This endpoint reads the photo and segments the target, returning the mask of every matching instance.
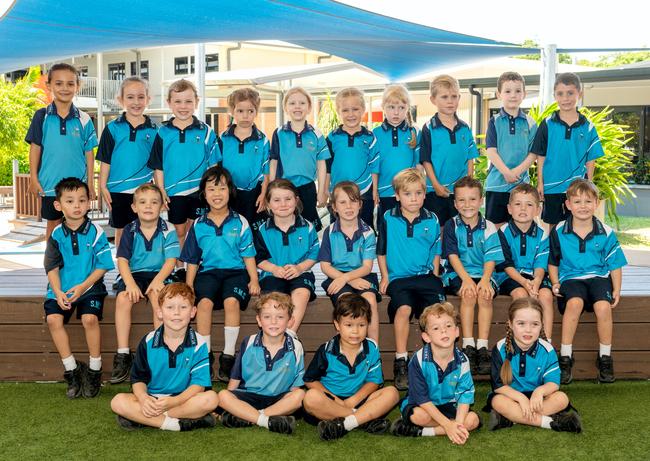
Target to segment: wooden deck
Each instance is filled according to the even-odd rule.
[[[0,380],[21,381],[60,380],[62,375],[61,363],[44,320],[42,304],[46,278],[42,269],[21,269],[0,272]],[[624,270],[623,299],[614,312],[615,321],[613,354],[617,378],[650,378],[650,268],[628,267]],[[331,321],[331,304],[327,298],[320,297],[309,307],[299,334],[306,352],[306,361],[310,360],[318,346],[335,334]],[[576,362],[574,375],[579,379],[594,379],[596,375],[595,361],[598,345],[594,315],[584,313],[574,345]],[[114,315],[114,296],[108,296],[104,312],[102,349],[106,379],[109,374],[115,348]],[[384,374],[387,379],[392,379],[392,355],[394,348],[392,327],[388,322],[385,299],[380,306],[380,344],[384,361]],[[135,348],[140,338],[151,329],[151,309],[142,302],[134,307],[131,347]],[[490,345],[504,335],[508,297],[498,297],[495,302],[494,317]],[[80,359],[87,360],[87,350],[81,324],[74,319],[69,327],[72,349]],[[222,346],[223,312],[214,312],[213,349],[217,352]],[[243,312],[240,338],[257,331],[253,310]],[[413,351],[421,346],[420,334],[413,324],[408,350]],[[556,313],[553,338],[559,342],[561,316]],[[111,287],[115,272],[106,277],[107,285]],[[457,299],[450,300],[457,305]]]

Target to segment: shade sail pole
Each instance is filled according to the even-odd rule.
[[[206,66],[205,59],[205,43],[197,43],[195,46],[195,76],[197,89],[199,98],[199,102],[197,110],[197,118],[202,121],[205,121],[205,109],[206,105],[205,100],[205,70]]]
[[[542,109],[552,103],[554,99],[553,94],[553,89],[557,67],[557,46],[554,44],[548,44],[540,50],[541,54],[542,72],[540,76],[540,104],[542,105]]]

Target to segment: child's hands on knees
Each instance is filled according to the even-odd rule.
[[[141,299],[143,298],[143,295],[139,287],[134,283],[130,283],[126,285],[126,287],[125,291],[129,299],[132,303],[136,303]]]
[[[284,266],[287,281],[295,278],[302,274],[304,272],[299,266],[299,265],[288,264]]]
[[[560,283],[556,283],[552,284],[552,291],[555,297],[562,297],[562,295],[560,293]]]
[[[327,290],[327,295],[332,295],[337,293],[348,283],[347,279],[345,275],[342,275],[338,277],[334,279],[333,279]]]
[[[444,426],[445,432],[450,441],[455,444],[461,445],[465,443],[469,437],[469,433],[465,427],[460,423],[458,423],[454,420],[449,420],[448,424]]]
[[[620,299],[620,290],[613,290],[612,295],[612,299],[613,299],[611,303],[611,308],[615,308],[619,303]]]
[[[261,193],[257,198],[255,204],[257,213],[262,213],[265,209],[265,202],[264,193]]]
[[[477,285],[477,290],[479,295],[485,299],[492,299],[494,296],[494,290],[489,280],[481,279]]]
[[[322,208],[327,206],[328,200],[328,191],[323,191],[318,193],[317,198],[317,207]]]
[[[249,294],[252,296],[257,296],[261,293],[261,288],[258,281],[251,281],[246,285],[248,286]]]
[[[146,290],[145,295],[149,296],[152,295],[156,298],[158,294],[164,287],[164,283],[158,281],[154,279],[149,285]]]
[[[383,277],[380,282],[379,285],[379,290],[380,294],[385,295],[387,292],[387,288],[389,284],[389,280],[388,277]]]
[[[68,310],[71,308],[71,304],[68,297],[66,293],[60,290],[56,292],[55,291],[56,299],[57,303],[60,308],[64,310]]]
[[[68,298],[68,301],[71,305],[71,303],[75,302],[85,293],[86,289],[82,284],[78,284],[80,285],[76,285],[71,288],[65,293]]]
[[[110,193],[107,188],[101,187],[100,188],[100,192],[103,200],[105,204],[109,211],[112,211],[112,198]]]
[[[521,395],[517,400],[518,403],[521,409],[523,415],[525,419],[529,420],[533,419],[535,414],[534,413],[531,408],[531,403],[530,401],[525,395],[521,394]]]
[[[437,196],[444,198],[446,198],[450,196],[450,191],[447,187],[440,185],[442,184],[436,183],[438,184],[433,184],[434,189]]]
[[[358,290],[366,290],[370,288],[371,286],[370,282],[362,278],[357,278],[348,282],[349,285]]]
[[[164,211],[168,211],[169,209],[170,199],[165,189],[161,188],[162,197],[163,199],[162,201],[163,205],[162,210]]]
[[[287,278],[286,273],[286,271],[284,267],[276,265],[272,272],[271,272],[275,278],[285,279]]]
[[[458,294],[461,298],[469,297],[467,298],[473,298],[477,297],[477,286],[475,282],[470,278],[465,279],[467,280],[463,280]]]
[[[532,411],[537,414],[542,414],[543,406],[544,394],[541,388],[538,387],[532,394],[530,400],[530,407]]]
[[[164,412],[158,408],[156,399],[150,395],[146,395],[139,401],[142,413],[145,417],[152,418],[160,415]]]

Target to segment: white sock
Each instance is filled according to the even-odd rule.
[[[224,329],[224,346],[223,353],[228,355],[235,356],[235,349],[240,329],[240,327],[233,327],[226,326]]]
[[[269,417],[267,416],[262,412],[261,411],[257,421],[257,425],[263,428],[264,428],[268,429],[269,421]]]
[[[408,359],[408,352],[403,352],[405,353],[396,353],[395,356],[396,359]]]
[[[561,343],[560,356],[566,356],[571,357],[572,353],[572,344],[566,345]]]
[[[76,361],[73,355],[69,355],[71,356],[62,359],[62,361],[65,371],[71,371],[75,369],[76,369],[77,365]]]
[[[477,349],[486,348],[487,350],[488,346],[488,340],[486,339],[478,339],[476,344]]]
[[[546,429],[551,429],[551,425],[552,419],[550,416],[542,416],[541,419],[541,426],[539,427]]]
[[[605,355],[610,356],[611,356],[611,344],[607,345],[600,343],[599,346],[599,356],[601,357]]]
[[[350,415],[344,418],[344,427],[347,431],[351,431],[359,426],[356,416],[352,415]]]
[[[212,351],[211,350],[211,336],[209,335],[205,335],[204,338],[205,338],[208,352]]]
[[[173,418],[166,415],[165,414],[165,418],[160,428],[161,430],[174,431],[180,431],[180,427],[179,420],[178,418]]]
[[[124,348],[118,348],[117,351],[118,354],[129,354],[130,352],[130,348],[128,347]]]
[[[474,338],[472,337],[463,337],[462,340],[462,347],[464,348],[469,346],[476,347]]]
[[[434,436],[436,435],[434,427],[423,427],[422,432],[422,436]]]
[[[101,370],[102,366],[102,361],[101,356],[99,357],[95,357],[89,356],[89,366],[90,370],[97,371]]]

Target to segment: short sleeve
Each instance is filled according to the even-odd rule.
[[[419,164],[420,158],[420,150],[421,136],[421,132],[415,127],[411,127],[411,136],[415,136],[416,140],[416,145],[413,151],[413,159],[411,167],[415,167]]]
[[[327,139],[326,137],[326,142],[328,149],[330,153],[330,157],[326,160],[326,169],[327,173],[331,173],[332,164],[334,159],[335,153],[334,151],[332,142],[330,138],[331,135],[328,135]]]
[[[420,157],[420,163],[426,162],[431,163],[431,135],[429,127],[425,124],[422,129],[420,137],[419,149]]]
[[[242,232],[240,236],[239,243],[239,252],[242,258],[248,258],[256,256],[256,252],[255,247],[253,241],[253,236],[252,231],[246,220],[242,217],[240,217],[246,225],[242,227]]]
[[[97,147],[98,143],[97,137],[94,125],[89,117],[89,119],[83,127],[84,152],[90,151]]]
[[[543,269],[547,272],[549,257],[549,240],[548,235],[544,232],[541,239],[534,259],[533,264],[534,269]],[[538,232],[542,232],[542,230],[538,228]]]
[[[202,251],[199,245],[196,237],[195,228],[196,223],[191,227],[188,233],[184,244],[181,250],[179,259],[184,262],[190,264],[199,265],[202,259]]]
[[[180,255],[180,247],[178,237],[176,231],[172,227],[167,233],[165,237],[164,244],[164,256],[166,260],[172,258],[177,259]]]
[[[108,271],[114,269],[114,265],[111,253],[110,248],[106,235],[102,230],[99,234],[93,246],[94,251],[96,260],[95,269],[102,269]]]
[[[458,242],[455,230],[456,230],[456,225],[454,220],[452,219],[445,225],[443,229],[442,250],[442,257],[446,259],[451,255],[459,255]]]
[[[485,140],[486,144],[486,148],[498,148],[498,142],[496,128],[494,118],[493,116],[489,121]]]
[[[556,228],[554,227],[551,231],[549,239],[549,252],[548,263],[549,265],[558,266],[560,265],[560,260],[562,259],[562,255],[560,243]]]
[[[156,134],[152,147],[149,160],[147,165],[150,169],[157,170],[163,170],[163,141],[159,134]]]
[[[587,156],[587,161],[591,161],[604,156],[605,154],[603,149],[602,144],[595,127],[590,123],[590,128],[588,132],[589,138],[589,145],[586,152]]]
[[[373,134],[371,143],[369,147],[369,153],[368,164],[371,174],[379,174],[379,144],[376,137]]]
[[[132,258],[133,250],[134,236],[134,232],[131,231],[131,226],[127,226],[124,230],[120,239],[118,248],[116,254],[116,258],[123,258],[129,260]]]
[[[458,404],[466,404],[470,405],[474,403],[475,389],[470,369],[470,363],[465,355],[464,360],[461,364],[461,370],[458,383],[455,392],[456,400]]]
[[[465,127],[468,133],[467,157],[468,161],[479,157],[480,153],[477,146],[472,133],[469,127]]]
[[[375,343],[367,339],[366,341],[370,341],[369,348],[369,352],[368,356],[369,362],[368,372],[366,378],[366,382],[371,382],[380,385],[384,382],[383,378],[383,374],[380,353],[379,355],[379,350],[375,344]]]
[[[25,140],[28,144],[34,144],[42,146],[43,132],[43,125],[45,117],[46,112],[46,108],[43,108],[36,111],[32,119],[28,130],[26,135]]]
[[[492,262],[499,263],[504,261],[504,257],[502,249],[500,240],[497,231],[491,233],[485,237],[484,248],[484,262]]]
[[[560,378],[561,374],[558,362],[557,354],[553,348],[548,354],[542,379],[543,383],[545,384],[550,382],[560,386]],[[539,344],[538,347],[542,347]]]
[[[429,389],[418,355],[422,355],[422,350],[419,350],[409,363],[408,370],[408,394],[409,402],[418,405],[422,405],[431,401],[429,394]]]
[[[62,268],[64,264],[63,258],[59,248],[59,244],[57,240],[51,236],[50,236],[47,242],[46,249],[44,256],[44,266],[46,274],[53,270],[58,268]]]
[[[511,249],[506,237],[501,228],[497,231],[500,242],[503,254],[503,262],[496,268],[501,272],[510,267],[515,267]]]
[[[546,156],[547,152],[548,138],[548,128],[547,121],[543,120],[539,126],[536,132],[531,148],[531,152],[539,156]]]
[[[270,259],[271,255],[265,242],[263,233],[261,228],[254,231],[254,244],[256,252],[256,262],[259,263]]]
[[[217,135],[212,128],[208,128],[206,143],[206,153],[208,157],[210,166],[216,165],[222,161],[222,155]]]
[[[316,261],[318,260],[318,257],[320,245],[317,233],[315,227],[311,224],[309,224],[309,232],[308,236],[309,240],[309,246],[308,250],[306,254],[306,259]]]
[[[300,387],[304,385],[304,376],[305,372],[304,363],[304,350],[301,344],[300,351],[295,354],[297,355],[296,372],[295,377],[291,387]]]
[[[374,260],[376,257],[376,246],[377,248],[376,238],[374,232],[369,232],[364,239],[362,249],[362,260]]]
[[[387,210],[384,214],[384,218],[381,222],[379,226],[378,233],[379,235],[377,240],[376,251],[377,255],[385,256],[387,248],[387,224],[386,213],[390,213]]]
[[[305,383],[319,381],[327,374],[328,363],[325,350],[327,343],[320,346],[316,352],[309,365],[304,375],[303,379]]]
[[[136,352],[134,356],[131,371],[131,384],[142,383],[149,385],[151,379],[151,370],[148,363],[147,352],[147,341],[146,343],[147,336],[144,336],[138,345]]]
[[[330,229],[329,227],[324,230],[322,239],[318,255],[318,261],[332,263],[332,256],[330,236]]]
[[[270,153],[270,145],[269,141],[267,137],[264,137],[262,149],[263,162],[262,169],[262,173],[267,176],[270,172],[270,161],[269,157]]]
[[[497,344],[493,348],[491,354],[491,381],[492,389],[495,390],[501,387],[504,385],[500,377],[500,374],[503,363],[503,359],[500,352]]]
[[[197,385],[207,389],[211,388],[209,356],[206,338],[196,334],[197,338],[203,338],[203,343],[194,352],[192,356],[192,361],[190,371],[190,385]]]
[[[331,157],[330,150],[324,137],[318,130],[313,130],[316,137],[317,155],[317,160],[326,160]]]
[[[239,350],[236,356],[235,362],[231,371],[230,379],[241,380],[243,379],[242,370],[242,365],[243,355],[245,351],[250,337],[247,335],[241,343]]]
[[[100,140],[99,145],[96,156],[96,160],[107,164],[111,164],[112,156],[113,151],[115,146],[115,141],[111,131],[111,125],[109,124],[103,131]]]
[[[280,142],[278,134],[278,128],[276,128],[273,133],[270,148],[269,156],[270,160],[280,160]]]
[[[607,237],[605,244],[605,262],[608,270],[610,271],[618,269],[626,265],[627,261],[619,242],[614,232],[611,230]]]

